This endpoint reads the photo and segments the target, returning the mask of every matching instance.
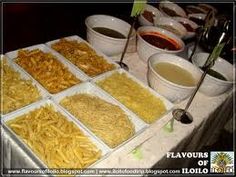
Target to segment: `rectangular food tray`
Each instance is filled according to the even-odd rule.
[[[40,99],[44,99],[48,97],[49,97],[47,90],[43,87],[36,81],[30,76],[24,72],[22,68],[21,68],[10,60],[7,56],[3,56],[2,58],[1,56],[1,64],[3,61],[4,57],[5,57],[7,65],[11,67],[10,68],[19,73],[22,79],[27,80],[28,80],[32,81],[32,85],[36,87],[39,91],[40,92],[40,96],[43,97]],[[10,112],[6,114],[2,114],[2,116],[10,114],[18,110],[20,110],[28,106],[33,103],[31,103],[29,104],[24,106],[16,110]]]
[[[167,117],[165,121],[160,121],[162,118],[163,117],[166,115],[173,109],[174,105],[167,99],[158,93],[148,86],[144,84],[134,76],[128,72],[121,68],[120,69],[114,70],[106,73],[106,74],[99,76],[95,77],[91,82],[97,85],[96,82],[98,82],[107,78],[112,75],[112,74],[116,72],[121,73],[119,74],[125,73],[127,77],[131,79],[135,82],[137,83],[145,89],[146,89],[152,94],[156,97],[161,99],[163,102],[165,106],[167,111],[166,112],[164,115],[155,121],[155,122],[159,122],[163,124],[163,125],[168,122],[169,118],[168,120]],[[120,100],[118,100],[106,91],[104,90],[105,92],[118,101]],[[139,116],[134,113],[132,114],[134,114],[142,120]],[[102,87],[101,89],[103,90]],[[130,111],[132,112],[131,109]]]
[[[95,48],[90,44],[86,41],[80,37],[76,35],[71,36],[65,37],[63,38],[70,41],[75,40],[78,42],[83,42],[85,43],[97,53],[97,55],[102,56],[108,63],[113,64],[114,64],[115,68],[113,69],[117,69],[121,67],[120,66],[107,56],[100,51],[100,50]],[[65,57],[58,53],[60,55],[66,60],[77,68],[77,70],[78,70],[86,75],[90,79],[95,78],[93,77],[92,77],[86,74],[80,69],[67,59]],[[48,45],[51,49],[51,45],[59,41],[61,39],[57,39],[57,40],[50,41],[45,44]],[[102,75],[107,72],[103,72],[105,73],[99,74]],[[54,50],[53,48],[52,50]],[[56,50],[55,52],[57,52]],[[96,75],[95,77],[97,77]]]
[[[93,143],[97,146],[97,148],[101,150],[102,152],[102,157],[98,160],[89,166],[88,168],[90,168],[96,164],[101,161],[109,154],[110,150],[105,146],[101,143],[88,132],[79,124],[65,112],[55,103],[51,100],[49,99],[46,99],[39,101],[24,109],[20,110],[17,111],[12,114],[7,116],[3,116],[2,120],[2,124],[5,131],[9,133],[11,137],[22,149],[37,165],[40,168],[48,168],[46,164],[41,160],[21,138],[6,124],[6,122],[20,116],[24,114],[26,114],[42,106],[44,106],[48,104],[53,106],[54,109],[59,112],[63,115],[69,120],[67,121],[73,122],[90,140]]]
[[[136,115],[129,111],[126,107],[121,104],[116,100],[101,89],[95,85],[89,82],[85,82],[77,86],[74,86],[69,89],[66,90],[53,96],[53,100],[66,112],[72,117],[73,117],[76,122],[82,126],[88,131],[95,137],[111,150],[113,150],[117,149],[129,141],[144,130],[148,125],[137,117]],[[62,99],[68,96],[71,96],[80,93],[84,93],[95,96],[99,97],[99,98],[108,102],[114,105],[116,105],[120,107],[125,113],[131,121],[133,123],[135,130],[135,135],[130,138],[116,147],[115,148],[111,148],[107,145],[89,129],[78,119],[74,116],[62,106],[60,105],[59,104]]]
[[[84,74],[78,70],[77,69],[76,67],[69,62],[64,59],[63,58],[62,56],[47,46],[43,44],[40,44],[32,46],[28,47],[22,49],[25,50],[31,50],[38,49],[44,52],[49,53],[50,53],[55,56],[55,60],[56,59],[66,67],[67,67],[69,72],[70,72],[79,79],[81,80],[81,82],[88,80],[89,78]],[[17,65],[26,73],[39,84],[43,87],[43,85],[38,82],[40,81],[38,81],[24,69],[19,65],[15,62],[15,60],[18,54],[19,49],[11,52],[6,53],[7,58],[8,57]],[[55,95],[53,94],[52,94],[45,88],[50,96]]]

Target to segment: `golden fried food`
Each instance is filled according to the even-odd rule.
[[[101,152],[81,131],[73,122],[69,122],[61,113],[55,111],[51,105],[46,105],[32,111],[7,122],[7,124],[33,151],[42,160],[46,163],[49,168],[83,168],[87,167],[94,162],[98,160],[101,156]]]
[[[99,137],[110,147],[113,148],[120,144],[126,140],[133,136],[135,131],[132,123],[127,116],[120,107],[107,102],[103,100],[98,97],[86,94],[78,94],[65,98],[59,103],[64,107],[72,114],[82,122]]]
[[[146,123],[151,123],[153,122],[162,116],[166,111],[165,105],[164,105],[163,101],[155,96],[136,82],[134,81],[130,78],[124,73],[121,74],[117,72],[116,72],[112,74],[112,75],[105,79],[97,83],[99,86],[108,92],[126,106],[132,111],[142,118]]]
[[[21,78],[20,73],[15,71],[7,64],[6,59],[3,59],[3,61],[1,61],[1,85],[0,90],[2,100],[1,113],[5,114],[16,110],[32,103],[41,99],[41,96],[39,91],[37,87],[32,84],[32,81],[23,79]]]
[[[30,74],[46,88],[50,93],[54,94],[59,92],[72,86],[81,82],[80,80],[75,77],[72,73],[68,71],[68,68],[67,68],[60,62],[50,53],[46,53],[38,49],[35,49],[31,51],[27,50],[20,50],[16,59],[16,63],[20,65],[23,68]]]
[[[83,42],[79,42],[79,43],[75,40],[70,41],[65,39],[62,39],[58,42],[54,43],[51,47],[62,55],[75,65],[85,73],[90,76],[92,77],[114,69],[115,67],[114,65],[107,62],[102,56],[98,56],[95,51],[91,48],[85,43]]]

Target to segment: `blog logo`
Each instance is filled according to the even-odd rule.
[[[225,152],[221,151],[223,152],[210,152],[210,172],[212,173],[229,174],[234,174],[234,153],[233,151]]]

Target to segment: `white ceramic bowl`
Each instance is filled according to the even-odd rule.
[[[124,48],[127,39],[120,39],[107,36],[93,30],[94,27],[105,27],[119,32],[125,36],[127,36],[129,32],[130,28],[130,24],[118,18],[112,16],[106,15],[93,15],[86,18],[85,22],[87,29],[87,39],[89,43],[97,49],[101,50],[105,55],[111,56],[121,54]],[[135,30],[133,30],[129,43],[130,44],[130,48],[132,47],[131,45],[135,45],[136,41],[136,34]]]
[[[194,44],[192,44],[188,46],[187,52],[188,58],[190,57],[192,53],[194,48]],[[200,46],[198,45],[196,48],[195,54],[198,53],[204,52],[204,49]]]
[[[200,79],[201,73],[198,68],[191,63],[186,60],[185,59],[175,55],[169,54],[165,54],[161,53],[159,54],[155,54],[150,57],[148,63],[148,81],[150,86],[159,93],[166,97],[168,99],[172,102],[177,103],[189,97],[192,93],[196,87],[197,86],[190,87],[179,85],[167,80],[160,75],[154,70],[154,66],[158,63],[163,63],[161,62],[170,63],[176,65],[184,69],[190,73],[191,73],[196,82]]]
[[[169,17],[160,17],[156,19],[155,18],[154,24],[155,22],[155,26],[162,28],[163,28],[175,34],[181,38],[182,38],[187,34],[187,30],[186,29],[182,24],[175,20]],[[169,30],[169,29],[166,29],[166,27],[168,28],[168,27],[174,30],[174,31]]]
[[[158,9],[151,5],[147,4],[146,3],[143,11],[144,12],[145,10],[154,13],[152,14],[156,16],[153,17],[153,22],[154,20],[154,19],[164,15],[162,14],[163,13],[158,10]],[[143,13],[141,13],[141,14],[138,18],[139,22],[141,26],[153,26],[154,24],[152,23],[143,16]]]
[[[147,62],[149,57],[154,54],[157,53],[169,53],[176,54],[183,51],[185,46],[184,42],[177,36],[174,34],[168,31],[161,28],[156,27],[152,26],[144,26],[137,29],[137,38],[138,36],[137,43],[137,52],[141,60],[142,60],[145,62]],[[156,33],[159,35],[165,36],[169,38],[170,40],[175,41],[178,46],[179,44],[179,49],[177,50],[167,50],[160,48],[154,46],[149,43],[142,38],[140,34],[144,34],[146,33]]]
[[[189,18],[178,17],[174,17],[172,18],[180,23],[186,24],[190,25],[195,31],[198,27],[198,25],[194,22],[188,19]],[[196,32],[191,32],[187,30],[187,29],[186,27],[187,33],[183,38],[184,39],[188,39],[194,37],[196,34]]]
[[[208,74],[206,76],[199,90],[201,92],[208,96],[217,96],[226,92],[232,88],[234,83],[233,74],[235,71],[235,67],[231,64],[225,60],[223,58],[219,57],[212,68],[214,70],[226,77],[227,81],[221,80],[214,77]],[[203,66],[209,55],[209,53],[198,53],[193,56],[192,61],[195,66],[199,67]],[[203,72],[202,69],[201,72]]]
[[[163,8],[167,8],[175,12],[178,16],[183,17],[187,17],[186,13],[185,13],[184,9],[181,8],[181,7],[174,3],[166,0],[165,1],[161,1],[159,5],[159,10],[166,16],[172,16],[168,14],[163,10]]]

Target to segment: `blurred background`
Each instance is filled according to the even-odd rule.
[[[59,38],[72,35],[78,35],[86,40],[86,28],[84,21],[87,16],[94,14],[105,14],[114,16],[122,19],[130,23],[131,19],[129,18],[132,7],[132,3],[125,3],[3,3],[3,53],[36,44],[42,43]],[[218,9],[220,15],[233,21],[233,3],[210,3]],[[231,51],[233,42],[231,42],[231,46],[223,53],[224,57],[232,63],[232,53]],[[210,36],[210,39],[214,39],[217,34],[217,30],[213,29]],[[193,2],[189,3],[177,3],[184,8],[187,5],[194,4]],[[157,7],[159,5],[154,1],[149,1],[152,5]],[[212,44],[212,40],[208,41],[204,41],[204,45]],[[231,26],[231,34],[233,29]],[[136,28],[139,27],[137,23]]]

